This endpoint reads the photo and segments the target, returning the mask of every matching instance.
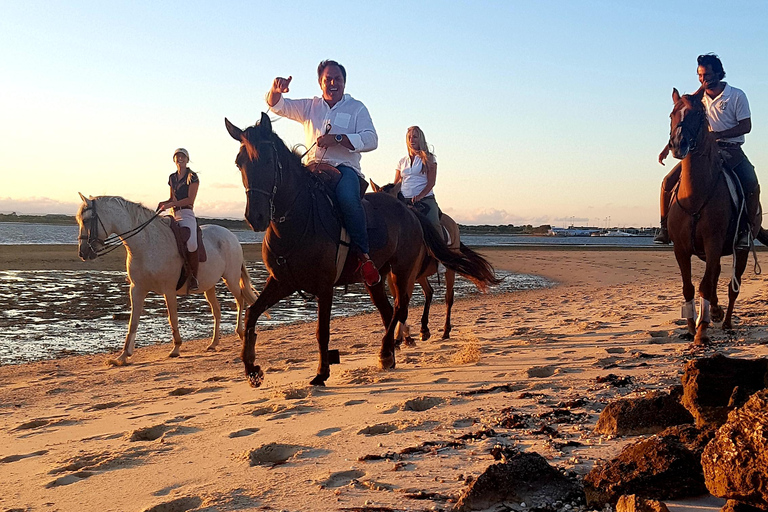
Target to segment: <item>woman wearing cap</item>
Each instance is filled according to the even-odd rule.
[[[396,169],[394,184],[402,182],[401,192],[408,202],[412,204],[429,219],[439,233],[442,233],[439,217],[438,208],[433,191],[436,181],[437,164],[435,156],[428,148],[423,131],[417,126],[412,126],[407,130],[406,141],[408,155],[401,159]]]
[[[191,272],[188,290],[193,291],[198,289],[197,275],[199,266],[197,236],[197,224],[193,209],[199,186],[199,180],[197,174],[187,167],[189,160],[189,152],[183,148],[179,148],[174,151],[173,159],[178,170],[170,175],[168,183],[170,187],[170,199],[158,203],[158,210],[162,211],[172,207],[175,220],[183,227],[187,227],[190,231],[190,236],[187,242],[187,249],[189,253],[189,263]]]

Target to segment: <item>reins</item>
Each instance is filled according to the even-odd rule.
[[[78,240],[87,240],[88,246],[97,257],[103,256],[113,251],[123,245],[124,241],[136,235],[144,229],[155,219],[160,215],[160,211],[156,212],[146,221],[141,224],[122,233],[110,235],[103,240],[98,239],[98,225],[101,225],[102,229],[107,233],[107,231],[102,222],[98,217],[96,210],[96,201],[92,200],[92,205],[84,210],[92,209],[91,225],[87,237],[79,236]],[[92,244],[97,241],[101,241],[103,247],[97,250]]]

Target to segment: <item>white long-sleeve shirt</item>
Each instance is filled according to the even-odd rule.
[[[306,156],[307,162],[322,161],[335,166],[345,165],[355,169],[360,176],[364,178],[360,165],[361,153],[377,149],[378,137],[367,109],[361,102],[346,94],[331,109],[322,97],[316,97],[309,99],[288,99],[283,96],[270,110],[276,114],[302,123],[304,127],[306,148],[312,147],[318,137],[328,133],[346,135],[355,150],[350,150],[338,143],[326,148],[320,148],[315,144]]]

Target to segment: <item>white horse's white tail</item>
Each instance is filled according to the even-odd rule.
[[[245,301],[246,305],[250,306],[257,300],[258,294],[253,287],[249,275],[244,262],[241,266],[241,275],[239,285]]]

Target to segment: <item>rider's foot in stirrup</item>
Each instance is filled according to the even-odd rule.
[[[189,281],[188,290],[191,291],[198,291],[199,289],[199,284],[197,278],[193,276],[190,276]]]
[[[668,231],[666,227],[662,226],[656,236],[654,237],[653,242],[657,244],[670,244],[671,240],[670,240]]]
[[[377,285],[381,281],[381,277],[375,265],[372,260],[367,259],[360,265],[360,271],[364,280],[366,285],[370,287]]]

